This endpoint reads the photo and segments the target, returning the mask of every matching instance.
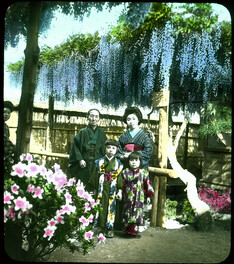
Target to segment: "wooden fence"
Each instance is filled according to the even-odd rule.
[[[87,125],[86,112],[53,110],[53,122],[49,121],[48,109],[42,108],[34,107],[33,118],[33,125],[31,137],[30,148],[30,153],[38,154],[46,160],[48,165],[49,165],[55,162],[59,163],[64,171],[66,171],[68,163],[68,155],[70,151],[72,139],[79,130]],[[183,167],[186,168],[200,178],[202,173],[202,152],[200,151],[198,134],[199,130],[199,124],[189,124],[186,131],[181,138],[177,153],[178,160]],[[127,126],[122,121],[122,116],[106,114],[103,114],[99,124],[105,131],[108,137],[118,140],[119,137]],[[158,167],[157,151],[158,133],[158,120],[150,120],[144,119],[141,125],[142,128],[146,130],[150,129],[153,133],[155,138],[154,147],[154,151],[149,165],[153,167]],[[14,111],[8,124],[9,124],[12,142],[14,143],[16,139],[16,132],[18,116],[18,112]],[[180,122],[174,122],[173,127],[173,134],[175,135],[181,124]]]

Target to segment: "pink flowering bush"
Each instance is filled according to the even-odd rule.
[[[55,164],[51,169],[47,169],[44,164],[40,164],[31,154],[24,154],[20,156],[20,161],[12,167],[11,175],[4,180],[4,222],[14,224],[20,227],[22,231],[24,248],[28,260],[42,259],[56,248],[61,246],[69,248],[72,252],[81,250],[85,253],[89,251],[90,247],[94,245],[96,241],[105,242],[105,237],[101,234],[95,237],[93,230],[92,232],[94,217],[100,209],[96,204],[91,194],[85,191],[84,187],[79,180],[76,184],[75,179],[67,179],[66,175],[61,170],[59,165]]]
[[[231,211],[231,197],[230,199],[231,190],[227,190],[226,193],[222,194],[222,195],[215,191],[209,188],[206,188],[205,184],[204,186],[203,184],[201,188],[199,191],[200,198],[205,202],[212,208],[216,211],[222,212],[225,213],[230,213]]]

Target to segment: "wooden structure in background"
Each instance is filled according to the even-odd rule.
[[[152,103],[153,109],[159,108],[159,131],[158,150],[159,168],[150,167],[149,170],[151,173],[155,174],[154,179],[154,187],[155,193],[153,202],[152,206],[152,210],[151,225],[155,227],[158,226],[163,228],[165,224],[166,198],[166,192],[167,176],[176,177],[176,172],[172,170],[167,170],[167,154],[168,132],[168,117],[169,95],[169,90],[165,90],[153,93],[152,98]]]

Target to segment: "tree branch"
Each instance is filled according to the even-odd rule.
[[[172,167],[175,171],[177,171],[179,177],[187,186],[186,190],[188,199],[193,209],[195,209],[195,214],[200,215],[210,210],[209,206],[199,198],[196,185],[196,178],[193,174],[186,170],[182,168],[182,167],[177,160],[176,155],[176,149],[177,149],[180,138],[187,125],[187,121],[185,119],[178,132],[174,141],[174,145],[172,142],[172,135],[169,135],[168,144],[168,158]]]

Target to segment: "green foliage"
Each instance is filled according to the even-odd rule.
[[[62,60],[63,58],[76,55],[80,55],[85,56],[99,44],[100,38],[98,32],[95,32],[93,35],[88,33],[89,34],[80,34],[72,36],[64,43],[60,45],[55,46],[55,48],[53,49],[47,46],[47,47],[42,48],[40,59],[40,63],[53,64],[57,62]]]
[[[5,29],[4,42],[5,46],[10,45],[13,47],[15,47],[19,41],[21,35],[26,36],[27,32],[27,26],[28,14],[27,16],[29,6],[29,2],[17,2],[8,7],[5,17]]]
[[[178,201],[167,199],[166,202],[166,215],[167,219],[179,219],[179,216],[182,216],[182,221],[188,223],[193,223],[195,219],[195,216],[194,209],[192,209],[191,205],[188,200],[183,200],[178,202]]]
[[[173,13],[172,20],[172,22],[178,34],[179,32],[184,33],[201,32],[204,30],[211,31],[212,27],[218,20],[218,16],[216,15],[212,16],[212,8],[211,4],[207,3],[195,3],[193,4],[187,3],[185,4],[180,7],[184,9],[184,11],[178,14],[179,13]]]
[[[88,33],[89,34],[80,34],[74,35],[69,38],[68,38],[66,42],[56,46],[53,50],[50,46],[44,46],[42,49],[40,56],[39,63],[43,63],[52,65],[53,64],[59,61],[62,61],[64,58],[77,55],[80,56],[85,56],[98,45],[100,40],[99,33],[95,32],[93,35]],[[11,63],[7,65],[7,69],[12,72],[19,72],[22,68],[24,64],[24,60],[22,60],[15,63]]]
[[[189,203],[186,199],[183,203],[182,215],[185,221],[187,221],[189,223],[193,223],[195,219],[195,213],[193,208],[192,208],[190,203]]]
[[[21,60],[15,63],[11,63],[7,65],[7,69],[11,72],[19,72],[23,66],[24,64],[24,59]]]
[[[178,203],[177,201],[173,201],[169,199],[166,199],[166,218],[171,219],[175,219],[177,215],[177,207]]]
[[[142,22],[143,22],[145,17],[149,12],[151,10],[152,4],[151,2],[134,2],[136,3],[132,3],[127,6],[127,15],[125,20],[126,24],[130,24],[134,29],[138,28]]]
[[[119,25],[115,27],[112,27],[111,31],[109,33],[109,38],[113,38],[121,43],[126,43],[127,41],[140,39],[139,38],[139,37],[148,33],[151,34],[151,33],[156,27],[160,27],[165,25],[166,22],[170,19],[171,15],[171,8],[167,5],[164,3],[160,3],[154,2],[150,11],[146,17],[145,18],[143,23],[136,29],[133,28],[133,26],[126,23],[126,15],[122,14],[122,15],[119,19]]]
[[[232,49],[232,36],[231,23],[225,21],[221,23],[221,48],[223,48],[225,52],[224,53],[224,54],[231,55]]]
[[[232,110],[231,106],[220,105],[216,105],[212,103],[208,103],[202,113],[202,120],[200,130],[200,134],[201,138],[205,138],[209,135],[214,136],[212,135],[216,135],[219,133],[227,132],[231,132],[232,130]]]

